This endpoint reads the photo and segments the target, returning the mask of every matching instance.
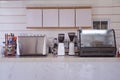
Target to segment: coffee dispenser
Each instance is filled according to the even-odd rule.
[[[69,51],[68,55],[75,55],[74,44],[73,39],[74,41],[75,35],[75,33],[73,32],[72,32],[68,33],[68,35],[70,40],[69,47]]]
[[[59,41],[58,46],[58,53],[57,51],[58,55],[64,55],[65,55],[65,54],[64,41],[64,34],[58,34],[58,43]]]

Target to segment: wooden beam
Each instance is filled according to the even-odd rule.
[[[90,6],[72,6],[68,7],[25,7],[28,9],[84,9],[93,8]]]
[[[61,30],[59,29],[66,30],[78,30],[80,28],[78,27],[27,27],[27,29],[48,29],[52,30],[50,29],[55,30],[53,29]]]

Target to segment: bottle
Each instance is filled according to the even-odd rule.
[[[54,45],[53,46],[53,54],[56,55],[57,55],[57,50],[58,46],[57,42],[57,38],[54,38],[53,41]]]
[[[119,44],[117,56],[120,57],[120,46]]]

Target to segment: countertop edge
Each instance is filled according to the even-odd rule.
[[[47,56],[45,57],[2,57],[0,58],[0,62],[120,62],[120,58],[116,57],[85,57],[71,56]]]

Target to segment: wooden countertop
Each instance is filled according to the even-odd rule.
[[[2,57],[0,58],[0,62],[120,62],[120,58],[116,57],[85,57],[71,56],[59,56],[47,55],[47,56],[33,57]]]

